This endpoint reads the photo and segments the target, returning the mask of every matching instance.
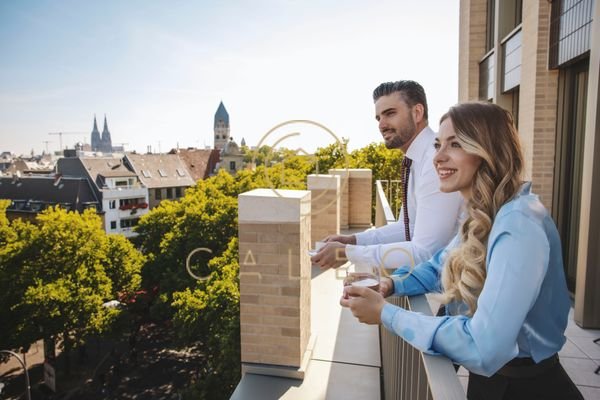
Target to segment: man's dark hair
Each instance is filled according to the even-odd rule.
[[[422,86],[417,82],[410,80],[400,80],[402,81],[390,82],[386,82],[379,85],[373,92],[373,98],[376,102],[380,97],[389,95],[396,92],[399,92],[402,98],[409,107],[412,107],[417,104],[422,104],[424,108],[424,119],[428,121],[428,107],[425,92]]]

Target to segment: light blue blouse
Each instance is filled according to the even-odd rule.
[[[477,303],[477,310],[471,318],[460,314],[461,304],[450,304],[448,308],[451,315],[439,317],[428,316],[403,309],[388,303],[383,308],[381,318],[384,326],[423,352],[430,354],[442,354],[471,371],[480,375],[491,376],[514,357],[531,357],[536,363],[558,352],[566,340],[564,336],[570,305],[563,267],[560,238],[554,223],[537,196],[530,192],[531,183],[525,183],[517,197],[501,207],[495,219],[488,239],[486,263],[487,267],[487,276]],[[396,295],[414,295],[440,291],[441,270],[449,251],[458,245],[460,239],[458,235],[446,248],[439,251],[428,261],[417,265],[412,272],[408,267],[399,268],[392,276]]]

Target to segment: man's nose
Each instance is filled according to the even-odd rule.
[[[379,122],[379,128],[380,132],[383,132],[388,129],[388,126],[386,122],[382,119]]]

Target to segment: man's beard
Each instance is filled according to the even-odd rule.
[[[399,130],[394,129],[394,135],[389,141],[385,141],[386,148],[391,149],[396,149],[400,148],[414,137],[416,133],[416,126],[412,118],[409,119],[407,126],[400,127]],[[395,133],[399,131],[399,135]]]

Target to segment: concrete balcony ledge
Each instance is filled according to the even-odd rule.
[[[349,266],[345,265],[336,270],[321,271],[318,267],[312,267],[311,286],[311,324],[316,340],[309,365],[303,380],[285,378],[248,373],[244,374],[231,399],[339,399],[380,399],[380,351],[378,327],[361,324],[354,318],[350,312],[339,305],[339,300],[342,293],[342,281]]]

